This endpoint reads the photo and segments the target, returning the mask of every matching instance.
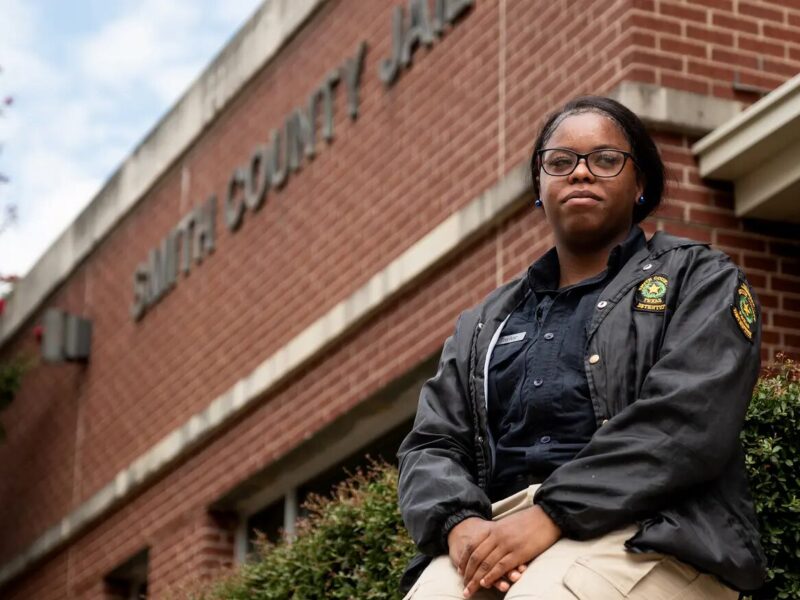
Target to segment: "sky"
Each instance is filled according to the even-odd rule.
[[[14,204],[17,215],[15,222],[0,233],[0,275],[24,276],[53,242],[65,230],[127,156],[178,99],[257,8],[263,0],[0,0],[0,173],[10,180],[0,184],[0,212]],[[14,99],[9,107],[2,102],[8,95]]]

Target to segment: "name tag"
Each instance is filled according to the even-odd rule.
[[[523,331],[519,333],[506,335],[499,338],[497,342],[496,346],[517,342],[523,340],[527,333]]]

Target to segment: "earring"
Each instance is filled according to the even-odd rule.
[[[644,195],[640,195],[640,197],[636,201],[638,205],[644,205],[646,202]]]
[[[534,203],[535,207],[540,208],[543,206],[543,203],[541,199],[539,198],[537,198]]]

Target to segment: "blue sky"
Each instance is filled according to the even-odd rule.
[[[262,0],[66,0],[0,0],[0,99],[13,94],[14,104],[0,118],[0,172],[10,177],[9,184],[0,184],[0,210],[10,203],[17,205],[17,222],[0,235],[0,274],[24,275],[48,247],[89,202],[109,176],[257,8]]]

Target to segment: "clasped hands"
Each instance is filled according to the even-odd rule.
[[[556,542],[561,536],[561,530],[537,504],[496,521],[490,521],[475,517],[467,518],[451,530],[448,536],[449,556],[465,583],[464,598],[470,598],[480,587],[489,588],[493,587],[505,593],[520,578],[528,563]]]

